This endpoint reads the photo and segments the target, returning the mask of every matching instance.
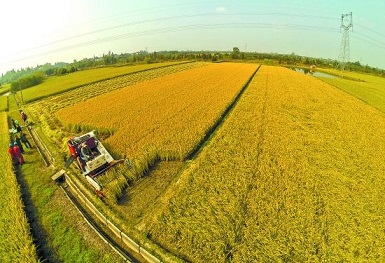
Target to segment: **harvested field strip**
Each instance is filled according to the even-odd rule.
[[[44,108],[51,115],[59,109],[67,107],[96,96],[106,93],[145,81],[190,69],[207,65],[207,63],[199,62],[189,63],[174,65],[166,67],[157,68],[150,70],[142,71],[101,81],[94,83],[85,85],[73,90],[47,98],[31,105],[36,108]]]
[[[0,230],[0,258],[2,262],[38,262],[36,251],[31,234],[29,225],[25,214],[20,191],[13,168],[12,161],[8,153],[8,145],[9,141],[7,117],[6,113],[0,113],[0,164],[0,180],[1,178],[0,190],[1,194],[0,203],[1,208],[0,213]]]
[[[314,78],[297,74],[287,69],[263,66],[219,130],[214,135],[211,141],[185,171],[177,183],[171,185],[164,195],[162,205],[157,207],[151,224],[143,219],[139,228],[150,234],[152,239],[166,249],[192,262],[252,262],[275,261],[310,262],[363,261],[384,261],[385,222],[383,218],[385,207],[382,194],[385,190],[385,164],[383,160],[385,153],[385,115],[354,98]]]
[[[257,65],[250,64],[221,63],[177,73],[134,85],[123,89],[100,96],[58,111],[57,116],[65,124],[83,123],[97,127],[114,127],[116,130],[115,134],[107,139],[106,143],[117,152],[124,153],[131,158],[135,158],[146,152],[148,148],[154,149],[162,159],[183,159],[200,141],[211,126],[216,121],[246,83],[248,79],[257,69]]]
[[[53,77],[48,79],[41,84],[24,90],[23,95],[25,102],[31,102],[57,94],[61,93],[87,85],[88,85],[125,75],[141,72],[158,68],[163,68],[171,66],[176,66],[191,62],[162,62],[164,63],[144,64],[131,66],[113,67],[107,67],[83,70],[62,76]]]
[[[339,88],[344,91],[360,99],[366,103],[372,106],[385,113],[385,78],[381,77],[368,75],[364,74],[349,72],[351,73],[344,73],[353,78],[363,80],[361,81],[357,81],[341,78],[333,78],[335,79],[328,78],[321,78],[325,82]]]

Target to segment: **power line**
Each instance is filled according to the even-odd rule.
[[[309,19],[327,22],[337,21],[335,17],[321,16],[316,16],[304,14],[283,13],[279,12],[262,12],[258,13],[254,12],[229,13],[225,13],[207,12],[209,13],[189,14],[160,17],[149,19],[138,20],[105,27],[67,37],[27,49],[17,54],[8,54],[7,57],[19,56],[20,57],[9,62],[20,61],[39,56],[98,44],[116,41],[122,39],[149,35],[160,34],[190,30],[203,30],[226,29],[234,28],[239,29],[266,29],[289,30],[295,30],[315,32],[320,32],[337,33],[338,29],[332,26],[325,26],[331,23],[323,23],[318,26],[314,26],[314,23],[295,24],[285,23],[253,23],[249,22],[243,23],[240,22],[197,24],[180,25],[182,20],[187,20],[193,18],[212,18],[223,17],[227,18],[248,17],[247,21],[255,21],[255,18],[262,18],[262,21],[269,17],[273,17],[272,21],[275,21],[277,17],[287,17],[294,22],[294,18]],[[174,21],[174,24],[179,24],[179,26],[171,26],[154,28],[154,26],[149,29],[123,33],[116,33],[107,37],[102,37],[81,41],[81,38],[94,35],[105,32],[112,32],[117,29],[122,29],[122,30],[140,25],[154,24],[159,25],[163,22]],[[370,44],[383,48],[384,43],[371,36],[355,32],[353,37]],[[373,30],[367,28],[361,25],[356,26],[366,29],[366,31],[381,37],[385,37],[385,35]],[[41,49],[48,49],[32,55],[27,55],[27,52],[43,50]],[[107,18],[113,20],[118,16],[114,15]],[[160,11],[154,7],[150,10]],[[129,16],[126,12],[123,16]],[[349,50],[346,50],[347,53],[349,57]],[[56,47],[60,44],[63,47]],[[21,55],[26,54],[26,57]],[[70,41],[72,42],[66,45]]]
[[[385,47],[385,42],[383,41],[378,40],[372,37],[362,33],[358,32],[353,32],[355,33],[351,35],[353,36],[357,35],[363,37],[368,43],[372,43],[380,47]]]
[[[214,13],[207,13],[184,15],[172,16],[141,20],[117,25],[94,30],[80,34],[75,35],[50,42],[41,45],[26,49],[18,54],[38,50],[49,46],[68,41],[95,34],[114,30],[138,25],[168,21],[190,18],[207,17],[214,17],[225,16],[229,17],[240,16],[262,16],[260,17],[269,16],[281,16],[294,17],[314,19],[315,18],[323,20],[335,20],[335,18],[330,17],[318,16],[284,13],[279,13],[275,12],[269,13],[230,13],[224,14]],[[17,54],[8,54],[8,56],[12,56]],[[282,24],[281,27],[285,27]],[[317,27],[313,27],[313,28],[317,29]]]
[[[357,26],[362,28],[365,29],[365,30],[377,35],[381,37],[385,38],[385,34],[379,32],[365,26],[358,24],[356,24]]]
[[[172,27],[168,27],[145,30],[105,37],[73,44],[58,48],[50,49],[52,50],[45,51],[32,55],[13,60],[10,62],[15,62],[39,56],[83,47],[104,43],[115,41],[127,38],[158,34],[167,33],[177,32],[189,30],[202,30],[225,29],[235,28],[240,29],[267,29],[290,30],[297,30],[325,32],[338,32],[336,28],[316,26],[299,24],[280,24],[258,23],[219,23],[215,24],[196,24]]]
[[[376,41],[373,41],[369,40],[365,37],[363,37],[363,38],[358,35],[354,35],[353,33],[352,38],[357,39],[363,42],[365,42],[372,45],[385,50],[385,43],[380,42]]]

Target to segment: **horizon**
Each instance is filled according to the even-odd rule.
[[[105,55],[109,53],[120,56],[121,55],[132,55],[137,54],[143,52],[150,54],[155,53],[153,52],[159,53],[166,52],[164,53],[173,52],[184,53],[182,52],[190,53],[188,52],[195,53],[203,52],[220,53],[232,53],[234,47],[230,48],[232,49],[224,50],[169,50],[159,50],[150,52],[145,50],[141,50],[129,53],[127,52],[117,53],[112,50],[107,51],[109,52],[104,52],[103,54],[95,55],[91,57],[86,57],[82,59],[98,58],[102,58],[104,54]],[[306,56],[292,52],[292,53],[267,52],[249,51],[244,51],[238,47],[240,49],[240,53],[253,54],[253,53],[257,54],[261,54],[284,55],[290,55],[294,54],[295,56],[326,60],[339,61],[336,59],[330,58],[314,57]],[[16,69],[13,70],[18,71],[28,68],[35,68],[49,64],[53,66],[56,64],[64,63],[65,64],[71,64],[75,62],[73,61],[66,62],[64,61],[56,61],[54,62],[47,62],[40,64],[35,65],[37,66],[29,66]],[[77,62],[82,60],[81,58],[80,60],[76,60]],[[9,70],[10,71],[13,69]]]
[[[9,71],[57,62],[71,63],[76,60],[104,55],[110,51],[115,54],[130,53],[146,50],[150,53],[164,51],[231,51],[233,47],[238,47],[243,52],[287,54],[293,53],[300,56],[307,57],[338,60],[342,37],[340,30],[342,14],[353,12],[353,29],[350,33],[350,62],[355,62],[375,68],[385,69],[383,58],[385,53],[385,33],[381,32],[383,19],[378,11],[385,9],[385,2],[374,0],[368,5],[355,0],[349,5],[329,0],[321,2],[315,1],[251,1],[223,1],[195,2],[186,0],[148,1],[140,2],[116,0],[107,3],[102,0],[69,0],[61,3],[59,7],[51,5],[49,0],[38,0],[33,2],[18,0],[1,3],[2,10],[8,10],[0,19],[3,35],[7,37],[1,42],[0,57],[0,73],[4,74]],[[16,13],[22,19],[13,19]]]

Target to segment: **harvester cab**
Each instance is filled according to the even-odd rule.
[[[83,175],[93,178],[103,173],[111,167],[109,166],[115,162],[113,158],[96,136],[95,132],[92,131],[78,137],[72,137],[68,140],[67,144],[69,151],[71,155],[70,159],[76,159],[81,170]]]

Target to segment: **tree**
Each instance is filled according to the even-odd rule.
[[[54,68],[51,67],[45,70],[45,74],[48,76],[54,75],[55,71]]]
[[[67,69],[65,68],[58,68],[56,71],[56,75],[63,75],[67,74]]]
[[[231,55],[231,58],[234,59],[238,59],[240,56],[240,51],[238,47],[233,47],[233,51]]]
[[[43,82],[45,76],[43,72],[35,72],[35,73],[31,75],[25,76],[17,80],[18,81],[11,82],[11,86],[10,90],[12,93],[16,93],[16,92],[21,90],[27,88],[37,85]]]

